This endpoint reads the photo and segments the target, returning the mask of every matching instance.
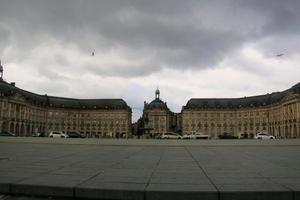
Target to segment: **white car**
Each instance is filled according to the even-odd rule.
[[[165,133],[161,135],[161,139],[181,139],[182,137],[178,134],[170,132],[169,133]]]
[[[201,133],[188,133],[190,134],[186,134],[181,138],[186,139],[209,139],[210,138],[209,135],[208,135]]]
[[[192,134],[184,134],[182,137],[182,139],[191,139]]]
[[[255,139],[275,139],[275,136],[271,135],[267,133],[258,133],[255,137]]]
[[[49,135],[49,137],[56,138],[68,138],[68,135],[61,132],[55,131],[51,131]]]
[[[182,139],[196,139],[196,136],[194,136],[198,133],[194,132],[188,132],[190,133],[186,133],[186,134],[182,136]]]

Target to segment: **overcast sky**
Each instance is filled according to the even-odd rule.
[[[15,82],[18,87],[40,94],[78,98],[123,98],[133,109],[133,117],[134,121],[141,115],[144,100],[148,102],[154,99],[154,91],[158,85],[161,92],[161,97],[174,112],[180,112],[181,108],[191,98],[239,97],[263,94],[286,89],[300,81],[300,0],[294,0],[134,0],[0,0],[0,58],[4,67],[4,77],[9,82]]]

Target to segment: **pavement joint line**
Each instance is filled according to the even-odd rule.
[[[208,175],[203,168],[195,158],[191,152],[189,150],[187,146],[184,147],[188,153],[194,161],[194,163],[195,161],[198,167],[199,167],[206,177],[210,182],[216,190],[218,193],[218,199],[220,199],[220,192],[216,185],[215,184]]]
[[[293,196],[293,199],[295,199],[295,195],[297,195],[295,193],[300,191],[295,191],[289,187],[280,183],[277,184],[281,184],[279,185],[287,189],[292,192]]]
[[[85,152],[96,148],[93,148],[88,150],[86,149],[79,151],[73,152],[69,154],[65,155],[52,158],[50,158],[46,160],[43,161],[50,161],[54,159],[58,159],[62,158],[67,157],[78,154],[80,152]],[[78,161],[74,162],[68,165],[61,167],[59,167],[53,171],[61,169],[67,166],[73,166],[73,165],[81,162],[83,161]],[[38,161],[32,162],[32,164],[39,164],[41,161],[42,160]],[[49,172],[51,172],[50,170]]]
[[[245,152],[244,154],[251,158],[256,158],[254,159],[258,160],[268,163],[275,164],[272,162],[267,160],[260,156],[255,156],[256,154],[255,155],[248,153],[250,152]],[[262,177],[265,178],[270,178],[265,176],[264,176],[259,170],[258,174]]]
[[[114,165],[121,164],[124,160],[129,158],[135,154],[137,154],[144,149],[145,149],[145,147],[140,150],[135,152],[134,152],[130,155],[126,157],[123,158],[123,161],[119,161],[109,166],[109,167],[113,167]]]
[[[285,185],[281,183],[278,183],[273,180],[269,177],[266,177],[268,180],[283,187],[283,188],[287,189],[292,192],[293,196],[293,199],[295,199],[294,195],[295,197],[295,191],[292,190],[292,189]]]
[[[34,175],[27,177],[23,179],[19,179],[21,180],[15,182],[15,183],[10,184],[10,193],[13,194],[11,190],[11,185],[13,184],[17,184],[21,182],[29,179],[34,178],[40,175],[45,175],[45,174],[53,172],[57,170],[65,168],[67,166],[61,166],[63,167],[58,167],[58,168],[43,172],[38,173]]]
[[[295,191],[287,186],[281,183],[275,182],[274,179],[273,181],[271,177],[266,177],[262,175],[262,177],[266,178],[270,181],[281,186],[282,187],[286,189],[292,193],[292,199],[294,200],[296,199],[295,195],[296,197],[296,191]],[[260,171],[259,174],[261,174]]]
[[[72,194],[73,198],[76,198],[76,194],[75,189],[80,185],[96,177],[100,174],[104,172],[105,171],[101,171],[96,174],[92,176],[87,179],[76,185],[72,188]]]
[[[146,190],[150,183],[151,181],[151,177],[152,179],[153,175],[157,169],[158,166],[162,159],[164,153],[165,153],[166,150],[165,147],[163,151],[160,155],[160,157],[155,166],[155,167],[152,172],[149,179],[148,178],[148,182],[146,184],[144,191],[144,200],[146,200]]]
[[[139,169],[149,169],[147,176],[143,181],[143,185],[141,188],[141,198],[146,198],[145,194],[148,188],[152,185],[151,178],[155,177],[155,172],[159,172],[161,166],[168,164],[167,166],[173,167],[173,162],[181,167],[181,163],[189,159],[189,164],[193,164],[196,171],[202,170],[202,177],[210,181],[205,183],[210,186],[216,198],[223,198],[223,194],[228,190],[223,190],[214,178],[213,174],[217,169],[227,174],[227,169],[234,174],[224,177],[229,179],[236,174],[233,167],[244,169],[240,171],[241,175],[245,178],[251,177],[265,180],[265,184],[274,185],[274,190],[267,186],[263,191],[249,188],[237,187],[237,190],[231,191],[238,193],[244,192],[258,196],[261,192],[271,196],[278,194],[286,195],[293,199],[298,198],[298,179],[300,171],[299,165],[300,159],[298,158],[299,146],[287,145],[293,148],[284,148],[287,146],[278,146],[270,148],[272,146],[260,146],[250,147],[243,150],[247,145],[235,147],[234,141],[230,147],[224,147],[219,145],[213,146],[203,146],[187,145],[183,147],[177,145],[172,148],[168,145],[159,145],[151,147],[146,145],[118,145],[118,147],[113,147],[115,145],[104,145],[112,147],[91,146],[87,143],[85,147],[66,144],[64,148],[52,143],[52,148],[39,144],[31,145],[27,143],[22,144],[17,142],[13,145],[9,144],[1,145],[0,157],[7,157],[7,155],[12,155],[13,160],[12,164],[8,165],[14,171],[19,169],[18,165],[26,167],[44,161],[44,165],[35,172],[35,166],[32,168],[34,176],[30,173],[25,178],[20,174],[15,176],[24,180],[32,176],[38,178],[39,174],[43,175],[53,171],[75,165],[79,163],[79,169],[91,166],[91,174],[83,175],[83,179],[77,180],[73,186],[69,185],[70,197],[74,196],[76,192],[75,188],[78,183],[85,181],[95,175],[100,170],[107,170],[116,165],[115,170],[124,170],[128,169],[134,173],[134,169],[146,160],[148,161]],[[57,154],[62,155],[54,162],[58,164],[50,165],[51,161]],[[245,182],[246,185],[259,185],[261,181],[256,182]],[[8,183],[7,191],[15,190]],[[8,179],[12,184],[21,180]],[[95,185],[95,189],[101,190],[101,186]],[[172,176],[176,177],[180,175],[175,172]],[[62,149],[68,150],[62,152],[64,155],[59,154]],[[210,158],[210,162],[206,164],[206,158]],[[127,165],[133,160],[135,165]],[[114,176],[113,171],[107,175]],[[219,189],[215,190],[213,186],[217,186]],[[9,161],[0,161],[1,164]],[[225,168],[220,167],[225,163]],[[80,164],[87,162],[85,166]],[[111,190],[114,192],[113,184]],[[42,167],[49,164],[49,167]],[[26,173],[30,171],[26,168]],[[237,185],[236,184],[229,182],[233,185]],[[214,167],[210,170],[210,166]],[[225,156],[233,154],[228,157]],[[283,180],[277,179],[283,178]]]
[[[69,166],[71,166],[75,163],[73,163],[69,165],[66,165],[59,167],[55,169],[50,170],[43,172],[38,173],[34,175],[30,176],[15,182],[16,183],[10,183],[9,186],[9,193],[12,194],[13,194],[12,191],[12,186],[13,184],[17,184],[23,181],[28,180],[32,178],[38,177],[39,175],[43,175],[48,174],[55,171],[62,169]],[[68,154],[68,156],[72,155],[76,155],[76,153],[71,153],[73,154]],[[56,159],[58,158],[62,158],[66,156],[62,156],[60,157],[56,157]],[[39,162],[33,162],[30,164],[35,164]],[[73,196],[74,194],[74,188],[72,188]],[[87,151],[85,150],[81,150],[83,151],[79,151],[82,152]],[[52,159],[47,159],[50,160]],[[74,162],[77,163],[79,162]]]
[[[89,177],[89,178],[74,186],[72,189],[73,198],[75,198],[76,200],[77,196],[76,198],[76,193],[75,191],[77,187],[81,185],[96,177],[100,174],[106,171],[104,170],[106,169],[102,170],[98,173],[91,177]],[[120,164],[126,159],[127,159],[143,150],[145,148],[142,148],[142,149],[138,151],[132,152],[133,153],[123,158],[121,159],[123,160],[114,163],[106,167],[106,168],[110,168],[115,165]]]

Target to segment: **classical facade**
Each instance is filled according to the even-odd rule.
[[[29,136],[36,132],[43,133],[46,137],[50,131],[76,132],[90,136],[101,137],[127,137],[131,135],[132,131],[138,135],[147,134],[151,136],[169,132],[176,132],[182,134],[196,132],[210,135],[214,139],[220,134],[227,132],[237,136],[241,136],[251,138],[258,132],[267,132],[272,134],[279,138],[300,138],[300,83],[284,91],[263,95],[239,98],[196,98],[190,99],[182,109],[181,113],[174,113],[168,108],[167,103],[161,100],[159,90],[155,90],[155,98],[150,103],[144,102],[143,116],[133,126],[131,122],[132,114],[131,109],[123,99],[77,99],[35,94],[21,89],[15,86],[15,83],[8,83],[3,80],[3,68],[0,61],[0,131],[7,131],[15,133],[18,136]]]
[[[170,111],[168,107],[166,102],[163,102],[160,98],[160,91],[157,89],[155,92],[155,99],[149,103],[145,102],[144,103],[143,116],[140,121],[143,125],[143,129],[151,135],[155,135],[168,132],[175,131],[175,130],[178,126],[177,125],[176,114]]]
[[[208,134],[213,138],[217,137],[217,135],[226,132],[239,136],[253,137],[258,132],[267,132],[272,134],[279,138],[300,138],[300,83],[299,83],[289,89],[281,92],[277,92],[269,94],[242,98],[233,98],[207,99],[201,98],[189,100],[182,110],[182,133],[197,132]]]
[[[43,133],[46,137],[50,131],[76,132],[90,136],[117,137],[125,137],[131,135],[131,119],[132,113],[131,109],[123,99],[76,99],[34,94],[16,87],[14,83],[7,83],[0,78],[0,131],[9,131],[14,133],[18,136],[30,136],[36,132]]]

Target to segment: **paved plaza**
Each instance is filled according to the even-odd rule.
[[[272,140],[267,141],[255,140],[167,140],[150,140],[78,139],[24,138],[8,138],[0,137],[0,194],[0,199],[25,199],[34,197],[34,199],[59,198],[71,198],[151,200],[202,199],[214,200],[225,199],[277,199],[292,200],[300,199],[300,140]]]

